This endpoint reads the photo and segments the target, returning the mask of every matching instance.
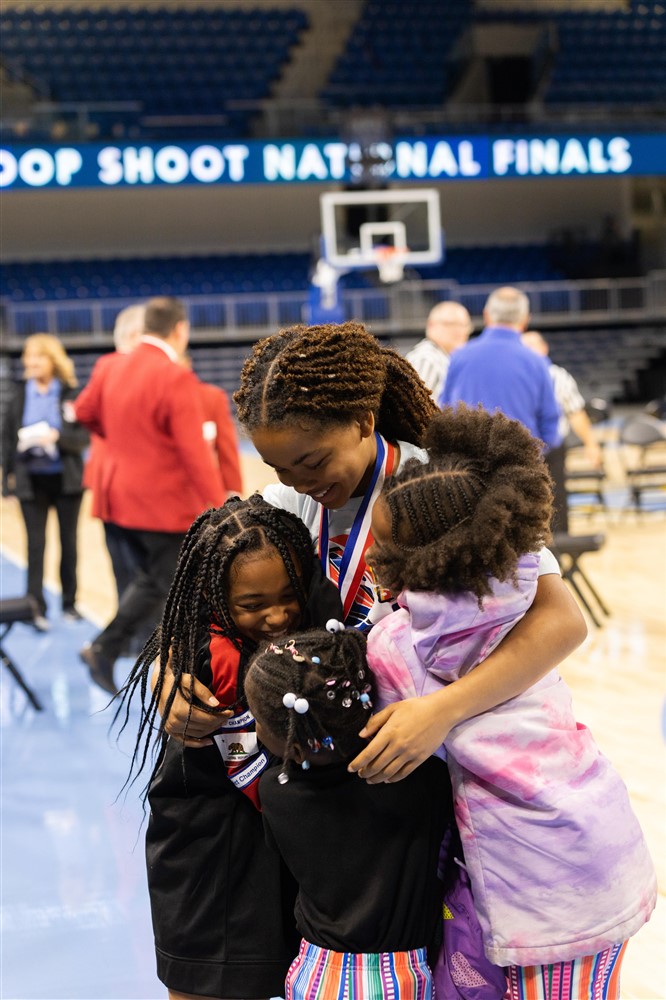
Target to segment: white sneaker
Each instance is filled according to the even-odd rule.
[[[45,616],[41,615],[36,615],[32,621],[33,627],[38,631],[43,632],[47,632],[51,630],[51,625],[49,621]]]

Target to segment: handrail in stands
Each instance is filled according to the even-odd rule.
[[[623,321],[648,321],[666,318],[666,274],[666,270],[650,272],[646,277],[571,281],[517,282],[530,298],[533,323],[541,328],[558,325],[595,322],[616,324]],[[348,316],[371,324],[374,333],[381,335],[422,331],[430,308],[443,299],[462,302],[478,322],[486,299],[497,284],[463,285],[453,279],[417,280],[407,271],[404,281],[398,285],[343,289],[342,296]],[[67,347],[111,345],[111,321],[104,318],[136,302],[136,298],[104,298],[29,302],[14,302],[7,298],[0,299],[7,350],[20,350],[24,336],[31,332],[48,332],[60,336]],[[219,340],[258,339],[273,332],[279,327],[302,321],[308,300],[308,289],[304,288],[288,292],[256,292],[221,295],[180,295],[192,312],[205,317],[206,309],[217,310],[218,319],[209,323],[192,319],[193,342],[207,340],[207,332]],[[17,330],[17,317],[39,314],[38,330]],[[74,332],[64,329],[61,317],[68,316],[75,310],[82,318],[80,327]]]

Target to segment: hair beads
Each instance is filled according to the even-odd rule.
[[[309,704],[306,698],[297,697],[294,693],[288,692],[283,697],[283,704],[287,709],[292,709],[299,714],[305,714],[309,708]]]
[[[323,751],[337,751],[342,759],[351,758],[362,745],[358,734],[365,724],[373,695],[372,678],[365,659],[365,639],[361,634],[332,619],[335,631],[315,630],[293,636],[283,647],[272,642],[252,660],[246,676],[246,692],[253,712],[259,724],[284,741],[284,766],[279,781],[288,780],[288,761],[296,758],[309,765],[311,757]]]

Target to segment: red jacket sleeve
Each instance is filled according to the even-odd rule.
[[[227,499],[215,467],[212,454],[203,436],[204,413],[196,382],[196,376],[182,369],[177,369],[171,385],[168,400],[170,432],[176,449],[193,488],[199,496],[203,510],[208,506],[220,506]]]
[[[102,392],[105,376],[105,372],[112,358],[117,358],[116,354],[102,356],[95,364],[88,383],[81,391],[73,403],[77,421],[91,431],[99,436],[104,437],[102,410]]]
[[[242,492],[242,478],[236,429],[232,416],[227,395],[222,389],[216,386],[204,384],[210,403],[210,409],[206,409],[206,418],[215,421],[216,427],[215,448],[219,466],[219,472],[223,487],[226,492]]]

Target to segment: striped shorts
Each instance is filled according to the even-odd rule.
[[[425,949],[397,952],[371,953],[342,953],[324,949],[302,940],[298,956],[294,960],[286,977],[285,1000],[434,1000],[432,973],[427,963]]]
[[[627,942],[623,942],[593,956],[586,956],[570,961],[550,965],[521,967],[512,966],[507,969],[509,989],[506,995],[507,1000],[620,1000],[620,973]]]

